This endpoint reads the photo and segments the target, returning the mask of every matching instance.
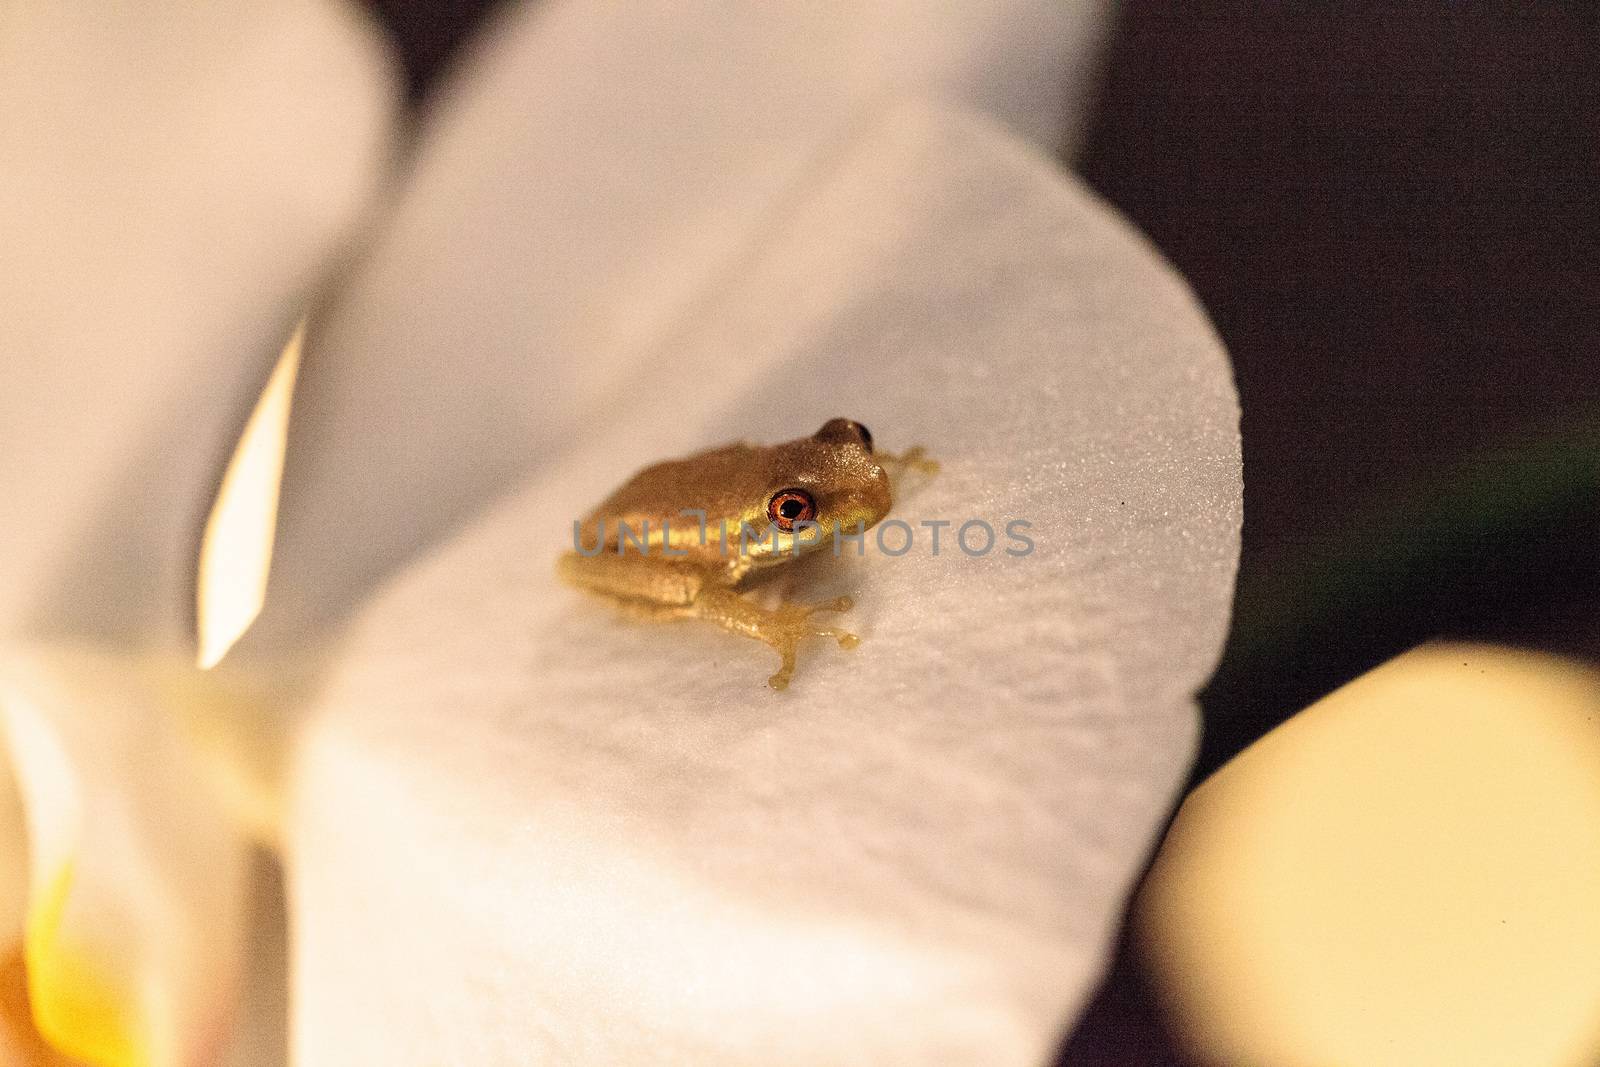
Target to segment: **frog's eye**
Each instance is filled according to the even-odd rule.
[[[791,532],[796,523],[814,520],[817,513],[815,498],[803,488],[786,488],[775,493],[769,500],[767,508],[768,519],[782,532]]]

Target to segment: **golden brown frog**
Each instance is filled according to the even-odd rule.
[[[811,621],[814,613],[848,611],[853,600],[840,597],[810,605],[784,604],[769,610],[740,594],[749,577],[838,543],[836,535],[859,536],[886,516],[893,500],[887,467],[937,469],[917,448],[901,456],[875,455],[871,434],[860,423],[835,417],[812,436],[768,447],[737,443],[644,468],[576,525],[574,550],[562,554],[559,572],[573,584],[613,599],[636,614],[657,619],[700,618],[774,646],[783,661],[768,683],[775,689],[785,689],[794,671],[798,642],[811,635],[833,637],[846,649],[860,643],[855,635]]]

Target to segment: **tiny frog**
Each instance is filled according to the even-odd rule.
[[[890,473],[914,467],[930,472],[938,468],[918,447],[898,457],[874,452],[872,436],[862,424],[836,417],[811,436],[769,447],[737,443],[644,468],[575,526],[575,549],[562,554],[559,573],[575,585],[612,599],[635,614],[655,619],[699,618],[772,645],[781,656],[781,668],[768,679],[772,689],[785,689],[794,673],[798,643],[807,636],[831,636],[845,649],[860,643],[855,635],[811,620],[817,612],[844,612],[854,605],[850,597],[768,609],[741,595],[748,579],[834,543],[835,531],[854,536],[884,519],[892,504]]]

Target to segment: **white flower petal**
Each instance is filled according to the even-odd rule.
[[[901,108],[864,130],[692,322],[642,364],[615,419],[566,441],[571,454],[364,610],[305,726],[287,828],[292,897],[294,1051],[301,1066],[456,1062],[1033,1063],[1044,1057],[1096,978],[1121,902],[1188,762],[1196,724],[1190,696],[1212,667],[1225,628],[1241,512],[1237,409],[1225,357],[1187,290],[1136,235],[1039,155],[980,120]],[[945,471],[896,507],[905,519],[1031,520],[1038,551],[1026,558],[941,553],[819,562],[805,594],[855,590],[864,645],[849,654],[815,641],[790,692],[768,691],[771,651],[700,624],[640,625],[555,584],[552,568],[577,516],[640,465],[742,435],[772,441],[808,433],[834,414],[863,420],[884,448],[928,445]]]
[[[25,855],[27,906],[24,926],[8,925],[0,938],[0,962],[23,954],[33,1017],[40,1033],[62,1052],[98,1067],[164,1067],[204,1062],[221,1048],[232,1007],[239,964],[247,839],[217,802],[206,772],[172,712],[173,694],[149,667],[126,657],[78,648],[8,647],[0,657],[0,753],[14,775],[23,815],[25,846],[8,836],[4,847],[11,856]]]
[[[291,444],[275,575],[258,642],[270,644],[356,602],[372,581],[541,463],[564,453],[626,381],[639,350],[672,329],[721,278],[741,272],[750,241],[803,195],[848,132],[893,96],[938,96],[984,108],[1043,143],[1070,140],[1105,0],[954,0],[934,5],[906,0],[868,5],[772,0],[749,4],[547,2],[522,6],[496,26],[461,83],[444,88],[397,214],[323,334],[310,345]]]
[[[1,398],[0,627],[126,635],[162,626],[187,636],[198,523],[238,428],[315,280],[368,201],[386,143],[391,80],[373,34],[345,7],[320,0],[130,3],[31,0],[6,4],[0,22],[0,348],[8,357]]]

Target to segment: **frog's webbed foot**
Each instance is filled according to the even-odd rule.
[[[773,689],[781,690],[786,688],[794,672],[799,641],[808,636],[833,637],[843,649],[851,649],[859,645],[861,639],[857,635],[840,629],[821,626],[810,617],[820,611],[843,612],[853,607],[853,600],[846,595],[829,600],[809,605],[785,604],[773,611],[759,636],[777,649],[781,657],[781,668],[769,678],[768,683]]]
[[[703,593],[694,606],[696,616],[716,623],[731,631],[762,640],[775,648],[781,656],[781,667],[767,682],[774,689],[781,690],[787,687],[795,670],[798,644],[804,639],[813,636],[831,637],[838,641],[841,648],[850,649],[859,645],[859,637],[844,630],[820,625],[811,617],[818,612],[847,612],[853,605],[853,600],[846,595],[813,604],[783,604],[773,609],[767,609],[729,590]]]

